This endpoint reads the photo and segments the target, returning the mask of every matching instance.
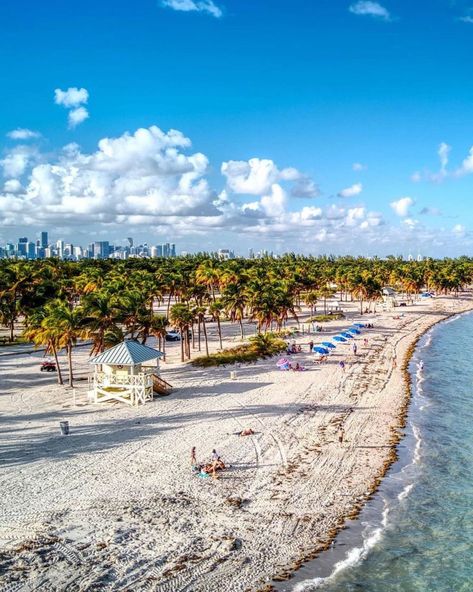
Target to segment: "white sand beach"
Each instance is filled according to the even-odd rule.
[[[389,312],[359,316],[358,305],[348,303],[348,319],[326,323],[322,337],[329,337],[356,321],[375,324],[357,338],[358,356],[353,355],[349,343],[340,345],[323,365],[314,364],[307,343],[321,341],[320,335],[301,335],[297,340],[304,352],[293,357],[308,368],[305,372],[279,372],[275,358],[239,367],[200,369],[179,362],[179,344],[172,345],[161,375],[176,388],[174,393],[135,409],[118,403],[97,405],[87,403],[87,380],[78,380],[74,399],[72,390],[56,385],[56,376],[39,373],[41,354],[0,356],[0,485],[1,497],[0,544],[0,590],[17,591],[135,590],[158,591],[253,591],[269,589],[273,579],[283,578],[330,543],[347,516],[353,516],[372,493],[393,457],[407,398],[403,363],[412,344],[428,327],[449,315],[473,308],[471,294],[458,297],[439,297]],[[209,460],[214,447],[230,467],[216,480],[198,478],[191,473],[190,450],[195,445],[198,460]],[[76,374],[84,379],[88,370],[86,346],[75,349]],[[239,327],[223,324],[226,347],[234,344]],[[59,421],[70,421],[70,436],[60,436]],[[211,350],[217,350],[216,329],[211,327]],[[338,443],[338,426],[344,426],[345,443]],[[250,427],[255,435],[243,437],[238,433]],[[344,371],[338,366],[341,359],[347,363]],[[230,370],[236,370],[236,380],[230,378]]]

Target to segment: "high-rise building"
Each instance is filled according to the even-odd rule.
[[[110,249],[109,242],[107,241],[97,241],[93,243],[93,257],[96,259],[103,259],[108,258],[108,257],[110,253]]]
[[[48,245],[48,232],[44,231],[42,233],[41,231],[40,245],[41,247],[46,248]]]
[[[153,246],[151,247],[151,251],[150,253],[152,258],[157,258],[159,256],[158,253],[158,246]]]
[[[28,241],[27,237],[20,237],[18,240],[17,248],[17,252],[20,257],[27,257],[27,249]]]
[[[176,255],[176,248],[175,244],[171,244],[170,252],[170,256],[173,257],[177,256]]]
[[[36,247],[35,243],[30,241],[30,242],[27,243],[27,258],[30,259],[35,259],[36,251]]]
[[[57,255],[61,260],[64,256],[64,250],[65,244],[63,240],[58,240],[56,243],[56,247]]]

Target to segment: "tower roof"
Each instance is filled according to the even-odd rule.
[[[133,340],[127,340],[119,344],[90,359],[88,363],[95,365],[104,364],[111,365],[134,366],[163,356],[162,352],[150,347],[141,344]]]

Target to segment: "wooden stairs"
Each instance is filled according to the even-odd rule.
[[[171,394],[174,388],[169,383],[159,376],[153,374],[153,389],[154,393],[158,395],[165,396]]]

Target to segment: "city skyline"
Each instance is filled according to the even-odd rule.
[[[422,1],[413,6],[389,0],[378,2],[343,0],[337,3],[293,1],[290,11],[283,0],[248,3],[232,0],[204,1],[146,0],[130,12],[129,2],[117,0],[110,19],[110,4],[85,0],[73,23],[67,5],[49,6],[6,0],[0,8],[4,70],[10,75],[0,111],[0,134],[3,138],[0,160],[0,241],[39,231],[46,225],[79,244],[91,239],[115,242],[129,235],[151,243],[171,235],[186,252],[211,251],[225,245],[242,253],[255,246],[280,253],[380,255],[420,251],[432,256],[468,255],[473,245],[471,200],[473,165],[472,98],[473,84],[464,60],[473,47],[471,6],[465,1]],[[80,43],[85,34],[90,43]]]

